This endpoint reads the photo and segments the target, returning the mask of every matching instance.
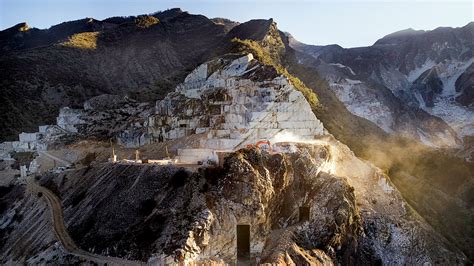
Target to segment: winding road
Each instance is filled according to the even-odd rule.
[[[51,214],[54,233],[55,237],[62,245],[67,252],[71,254],[82,258],[88,260],[107,265],[146,265],[146,262],[127,260],[115,257],[109,257],[91,253],[81,249],[74,243],[68,232],[64,223],[64,217],[61,202],[57,196],[53,192],[46,188],[37,184],[33,177],[29,177],[27,182],[30,193],[42,193],[48,204]]]

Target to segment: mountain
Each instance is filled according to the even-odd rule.
[[[11,139],[23,130],[35,131],[40,124],[39,133],[20,134],[20,141],[0,144],[2,180],[14,180],[1,188],[1,204],[4,217],[0,247],[5,262],[38,263],[135,262],[148,260],[157,263],[195,262],[236,262],[236,225],[250,225],[249,233],[255,241],[250,250],[252,260],[271,263],[349,263],[464,264],[473,259],[473,164],[464,158],[470,149],[455,150],[465,132],[469,133],[469,115],[450,117],[459,119],[460,128],[434,112],[455,72],[460,77],[454,86],[463,95],[470,96],[469,29],[439,29],[441,37],[425,32],[404,31],[387,36],[371,47],[345,49],[336,45],[320,47],[302,44],[280,31],[273,20],[254,20],[239,24],[223,19],[212,19],[174,9],[144,16],[68,22],[47,30],[34,30],[22,25],[1,32],[1,52],[2,107],[3,139]],[[38,180],[16,178],[25,163]],[[122,159],[114,164],[107,162],[110,152],[110,140],[116,140],[114,153]],[[151,161],[161,158],[168,165],[137,164],[135,156]],[[449,41],[446,48],[432,48],[426,38]],[[50,227],[62,228],[60,238],[63,249],[51,244],[56,241]],[[256,139],[265,139],[277,144],[273,153],[265,149]],[[45,213],[47,209],[57,214],[51,223]],[[421,67],[428,59],[437,65]],[[433,107],[421,106],[421,100],[432,103]],[[460,104],[451,100],[445,109]],[[34,233],[22,236],[29,227]],[[402,90],[392,84],[405,84]]]
[[[202,16],[189,14],[178,10],[170,10],[150,16],[160,22],[145,28],[138,23],[145,17],[110,18],[103,21],[87,19],[63,23],[46,30],[31,29],[24,31],[11,32],[16,28],[6,30],[1,33],[0,78],[2,84],[1,127],[5,129],[1,131],[0,139],[14,139],[17,134],[23,131],[33,132],[39,124],[50,124],[58,114],[59,108],[67,106],[74,107],[81,106],[86,99],[102,94],[112,94],[125,95],[141,101],[153,101],[170,90],[195,66],[206,58],[206,53],[216,47],[225,36],[226,30],[222,24],[217,24]]]
[[[290,37],[291,46],[300,52],[300,61],[307,65],[315,68],[326,77],[339,99],[344,102],[351,112],[372,121],[385,131],[407,135],[429,145],[440,146],[455,146],[460,144],[459,138],[474,134],[472,105],[466,89],[455,89],[455,83],[463,72],[465,80],[474,56],[474,21],[461,28],[440,28],[430,31],[416,31],[409,29],[390,34],[377,41],[373,46],[347,49],[336,46],[315,46],[302,44]]]
[[[465,234],[471,234],[469,229],[463,233],[451,231],[449,223],[431,220],[434,216],[445,215],[452,217],[464,217],[459,228],[473,222],[472,210],[471,185],[473,173],[471,140],[473,121],[472,108],[460,105],[452,94],[455,82],[470,64],[472,48],[471,30],[474,24],[470,23],[464,27],[453,29],[440,28],[432,32],[418,33],[412,36],[419,40],[408,40],[412,37],[396,39],[399,44],[388,44],[391,37],[369,47],[345,49],[334,45],[324,47],[307,45],[298,42],[288,35],[289,45],[295,49],[295,59],[288,68],[306,84],[313,89],[324,106],[330,106],[327,111],[323,108],[316,110],[317,115],[332,134],[345,143],[358,155],[369,160],[389,172],[391,179],[411,205],[435,227],[439,226],[460,237]],[[432,50],[424,50],[414,44],[431,47],[425,37],[445,40],[447,35],[453,37],[446,49],[437,50],[438,44],[434,42]],[[421,107],[416,92],[423,88],[426,96],[433,95],[434,108]],[[413,70],[416,64],[432,60],[437,63],[429,68]],[[431,146],[455,147],[451,149],[428,149],[422,143]],[[440,214],[447,210],[446,205],[452,206],[457,214]],[[442,91],[451,93],[439,95],[439,78],[443,84]],[[455,203],[461,194],[465,202],[459,206]],[[437,205],[431,203],[442,197],[446,201]],[[469,241],[459,245],[465,247],[472,246]],[[347,113],[347,111],[365,120],[356,119]],[[455,141],[456,135],[463,138],[464,142]],[[411,47],[411,56],[405,56],[408,52]],[[420,78],[421,74],[428,79]],[[454,177],[458,180],[452,183]],[[435,33],[442,33],[438,37]],[[432,92],[426,91],[428,87]]]
[[[356,157],[350,149],[325,132],[300,87],[291,82],[292,77],[278,74],[278,66],[265,65],[251,54],[236,54],[232,53],[201,64],[162,100],[158,100],[146,124],[133,127],[162,137],[167,141],[138,144],[142,160],[152,159],[158,151],[175,153],[177,161],[186,162],[180,166],[107,162],[107,147],[79,141],[67,147],[61,157],[67,153],[75,157],[75,169],[45,173],[27,181],[27,191],[18,185],[5,188],[2,204],[6,210],[1,247],[2,262],[47,263],[80,263],[95,262],[137,264],[210,263],[229,264],[236,261],[242,263],[239,228],[248,228],[250,250],[246,256],[251,262],[276,264],[359,263],[431,263],[460,264],[468,261],[463,252],[436,231],[413,211],[382,170]],[[97,101],[90,101],[81,115],[81,121],[63,121],[77,128],[81,136],[88,135],[89,127],[82,125],[98,125],[100,121],[88,121],[88,117],[98,116],[94,111],[126,110],[131,107],[117,101],[115,105],[107,103],[104,110]],[[195,169],[192,162],[204,154],[210,159],[219,152],[226,157],[216,165]],[[274,153],[249,145],[267,136],[274,136]],[[54,239],[49,225],[68,228],[56,231],[65,250],[49,244]],[[56,218],[51,223],[44,214],[48,207]],[[37,233],[23,235],[24,241],[16,241],[27,228]],[[117,147],[117,154],[123,156],[130,151]],[[264,37],[267,41],[276,36],[275,32]],[[48,200],[38,204],[38,197]]]

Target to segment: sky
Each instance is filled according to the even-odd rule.
[[[88,17],[103,19],[113,16],[126,16],[153,13],[157,11],[178,7],[192,14],[201,14],[210,18],[222,17],[241,22],[259,18],[267,19],[272,18],[276,21],[280,30],[289,32],[298,40],[305,43],[319,45],[338,44],[344,47],[355,47],[372,45],[376,40],[390,33],[400,30],[411,28],[418,30],[431,30],[441,26],[460,27],[474,20],[474,1],[424,0],[412,1],[404,0],[380,1],[370,0],[303,0],[299,1],[279,0],[262,0],[258,1],[242,0],[189,0],[185,1],[155,0],[0,0],[0,31],[21,22],[27,22],[29,26],[43,29],[59,23]]]

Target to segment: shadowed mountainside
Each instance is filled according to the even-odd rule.
[[[165,94],[184,78],[189,71],[204,60],[205,54],[216,47],[226,34],[226,27],[222,24],[217,24],[203,16],[189,14],[178,9],[174,9],[146,17],[112,18],[101,21],[87,19],[63,23],[46,30],[29,29],[16,26],[1,32],[0,72],[1,88],[0,127],[4,129],[0,133],[0,140],[14,140],[17,134],[23,131],[35,131],[38,125],[52,123],[57,115],[59,107],[65,106],[76,107],[81,106],[84,101],[94,96],[106,93],[111,94],[126,95],[140,101],[153,101]]]

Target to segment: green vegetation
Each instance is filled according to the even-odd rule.
[[[283,43],[280,44],[272,38],[266,38],[267,43],[259,42],[251,40],[242,40],[237,38],[233,38],[231,42],[238,45],[239,52],[246,53],[252,53],[255,58],[263,64],[274,67],[276,69],[277,73],[286,77],[296,89],[303,93],[303,94],[313,108],[318,107],[318,99],[316,94],[310,89],[298,78],[290,74],[286,68],[281,64],[280,52],[279,51],[280,49],[284,49]]]
[[[22,165],[26,165],[28,166],[35,157],[35,152],[12,152],[11,155],[12,158],[15,159],[15,163],[13,166],[13,168],[18,169]]]

